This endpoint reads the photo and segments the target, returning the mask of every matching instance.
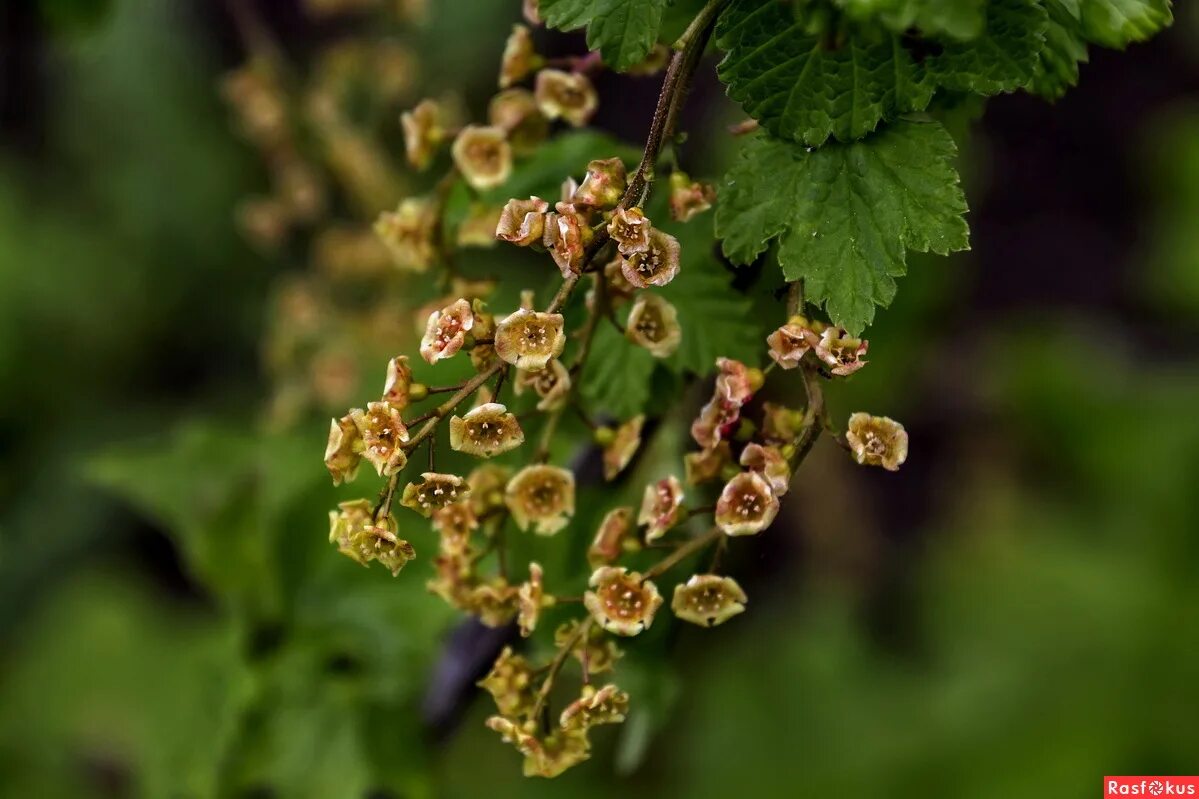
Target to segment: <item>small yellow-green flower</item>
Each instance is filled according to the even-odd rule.
[[[779,502],[766,478],[756,471],[740,473],[726,484],[717,502],[714,519],[718,527],[730,536],[758,534],[772,523],[779,509]]]
[[[662,603],[662,599],[655,585],[637,572],[630,572],[624,567],[603,566],[595,570],[589,582],[591,589],[584,594],[584,603],[592,618],[606,630],[618,635],[633,636],[650,627],[656,612]]]
[[[711,574],[693,575],[686,583],[675,586],[671,607],[676,617],[694,624],[708,627],[720,624],[745,610],[746,595],[737,582],[731,578]]]
[[[421,483],[412,482],[405,485],[400,504],[426,517],[431,517],[434,512],[446,506],[469,498],[470,490],[461,477],[451,474],[427,472],[421,474]]]
[[[846,437],[854,457],[858,464],[880,466],[890,471],[897,471],[907,458],[908,452],[908,436],[902,424],[888,417],[873,416],[865,413],[857,412],[850,416]]]
[[[566,469],[542,464],[536,464],[524,467],[508,482],[505,500],[515,522],[521,530],[531,530],[540,535],[552,535],[565,527],[575,510],[575,483],[573,473]]]
[[[462,417],[455,415],[450,418],[450,443],[453,450],[480,457],[493,457],[520,446],[524,441],[524,433],[514,415],[508,412],[504,405],[497,403],[485,403],[469,411]]]
[[[351,412],[351,416],[359,431],[364,446],[363,457],[374,466],[380,476],[390,476],[401,470],[407,464],[407,456],[402,447],[409,439],[409,434],[399,411],[386,402],[370,402],[365,410],[355,408]]]

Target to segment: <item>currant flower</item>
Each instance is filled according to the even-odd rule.
[[[394,578],[406,564],[416,557],[415,550],[409,542],[398,537],[394,519],[389,516],[378,522],[366,525],[357,540],[357,545],[361,556],[366,560],[374,560],[389,570]]]
[[[483,203],[472,203],[466,216],[458,226],[455,236],[457,246],[461,248],[491,248],[495,246],[496,240],[495,234],[501,219],[503,208]]]
[[[656,612],[662,603],[662,599],[655,585],[637,572],[630,572],[624,567],[604,566],[594,570],[588,585],[594,590],[587,591],[584,596],[585,607],[598,624],[611,633],[624,636],[633,636],[650,627]]]
[[[613,563],[621,557],[625,538],[631,530],[632,516],[632,507],[618,507],[609,511],[602,520],[587,554],[589,565],[594,569],[604,565]]]
[[[626,337],[633,343],[646,349],[656,358],[666,358],[673,354],[680,344],[682,337],[682,330],[677,318],[677,311],[673,305],[655,294],[642,293],[634,303],[628,318],[626,328]]]
[[[528,246],[543,239],[548,202],[532,195],[528,200],[510,199],[502,211],[499,222],[495,230],[495,237],[520,246]]]
[[[539,738],[532,733],[537,729],[532,721],[522,726],[500,716],[493,716],[486,721],[487,726],[501,734],[502,740],[513,745],[524,757],[522,772],[526,777],[536,776],[551,778],[558,776],[570,768],[590,758],[590,747],[585,733],[577,731],[555,730],[543,738]]]
[[[337,510],[329,512],[330,525],[329,542],[337,545],[339,552],[363,566],[368,565],[368,561],[364,559],[358,547],[358,543],[366,526],[372,522],[372,506],[369,500],[357,499],[340,503]]]
[[[535,51],[529,29],[523,25],[518,24],[513,26],[511,33],[506,41],[502,59],[498,83],[500,89],[505,89],[521,81],[541,67],[543,60]]]
[[[773,446],[750,443],[743,448],[740,458],[741,465],[753,471],[761,473],[767,481],[776,497],[783,497],[789,489],[791,477],[791,470],[787,460],[779,449]]]
[[[490,581],[471,587],[464,597],[462,609],[469,613],[478,617],[480,622],[486,626],[496,628],[509,624],[517,616],[517,589],[498,577]]]
[[[702,409],[698,417],[693,421],[690,431],[694,440],[705,450],[712,450],[727,437],[739,419],[741,405],[724,400],[718,392]]]
[[[575,730],[584,732],[596,725],[619,723],[624,721],[628,712],[629,696],[612,683],[597,690],[593,685],[583,685],[581,697],[566,707],[560,715],[559,725],[564,730]]]
[[[728,358],[721,357],[715,362],[718,370],[715,382],[715,395],[725,401],[741,406],[748,402],[765,381],[760,370],[748,368],[744,363]]]
[[[528,637],[534,632],[541,610],[554,604],[554,597],[545,595],[543,585],[543,569],[535,562],[530,562],[529,567],[529,579],[518,587],[517,599],[518,615],[518,623],[523,637]]]
[[[426,472],[421,474],[421,483],[411,482],[406,485],[401,497],[400,504],[428,518],[435,512],[451,504],[468,498],[470,491],[462,477],[451,474]]]
[[[334,486],[350,482],[356,478],[361,459],[362,438],[351,414],[338,419],[332,419],[324,461],[326,466],[332,477]]]
[[[400,412],[386,402],[370,402],[365,411],[361,409],[353,409],[350,414],[358,429],[364,448],[363,457],[375,467],[379,475],[388,477],[400,471],[407,464],[407,456],[402,447],[409,439],[409,433],[402,420]]]
[[[478,466],[467,476],[467,482],[471,491],[470,502],[474,513],[480,517],[505,506],[504,497],[506,486],[511,474],[507,467],[489,463]]]
[[[615,668],[616,661],[623,657],[623,652],[609,636],[598,626],[590,625],[584,634],[579,635],[580,620],[573,619],[560,625],[554,632],[554,644],[559,650],[570,646],[572,656],[585,666],[589,674],[596,674],[611,671]]]
[[[564,320],[562,314],[538,312],[522,308],[500,321],[497,327],[495,338],[495,348],[500,358],[519,369],[530,370],[544,369],[550,360],[559,357],[565,345]]]
[[[382,212],[374,224],[374,232],[388,250],[395,265],[402,270],[424,272],[433,264],[437,257],[435,234],[437,221],[436,214],[429,201],[423,198],[407,198],[401,201],[395,212]]]
[[[863,465],[881,466],[890,471],[897,471],[907,458],[908,452],[908,435],[902,424],[888,417],[873,416],[867,413],[857,412],[850,416],[846,437],[856,462]]]
[[[689,453],[684,456],[685,478],[686,482],[691,485],[697,485],[717,479],[721,474],[725,467],[733,462],[730,445],[727,441],[717,441],[715,445],[696,452]]]
[[[423,171],[428,167],[436,150],[445,138],[445,132],[442,122],[442,110],[439,104],[433,100],[425,99],[411,110],[401,115],[401,124],[403,132],[406,156],[409,162],[416,170]]]
[[[557,358],[549,362],[547,368],[535,371],[519,370],[513,384],[515,394],[519,396],[531,389],[540,398],[536,406],[539,411],[550,411],[560,409],[565,405],[571,391],[572,383],[569,371]]]
[[[682,507],[684,493],[679,480],[672,475],[646,486],[637,520],[638,524],[647,526],[645,537],[647,543],[660,538],[683,518]]]
[[[824,330],[814,348],[817,357],[829,366],[832,374],[840,376],[849,376],[868,363],[861,358],[867,353],[869,341],[850,336],[843,328],[829,327]]]
[[[779,502],[768,482],[759,472],[740,472],[725,485],[717,502],[714,518],[717,526],[729,536],[758,534],[772,523],[779,510]]]
[[[490,458],[520,446],[524,441],[524,433],[514,415],[502,404],[489,402],[474,408],[461,417],[455,415],[450,418],[450,443],[453,450],[480,457]]]
[[[543,237],[543,244],[550,253],[565,278],[579,273],[582,267],[586,244],[591,232],[578,213],[567,210],[563,203],[558,203],[558,212],[552,212],[546,215]]]
[[[515,155],[526,155],[532,153],[540,143],[548,137],[550,122],[542,113],[533,92],[523,88],[511,88],[500,92],[491,99],[488,109],[489,124],[506,131],[508,141]]]
[[[441,553],[463,555],[469,550],[471,534],[479,527],[479,522],[471,501],[462,500],[436,509],[432,512],[432,527],[439,535]]]
[[[788,408],[774,403],[764,402],[762,406],[763,422],[761,435],[768,442],[784,446],[793,442],[799,435],[802,429],[806,414],[801,410]]]
[[[610,443],[604,447],[602,459],[604,479],[610,481],[614,479],[626,468],[641,445],[641,435],[645,420],[645,415],[641,414],[630,419],[617,428]]]
[[[510,719],[517,719],[531,712],[535,703],[536,695],[533,689],[534,672],[526,658],[514,652],[511,646],[506,646],[495,661],[490,671],[477,685],[490,693],[501,716]]]
[[[612,240],[616,242],[620,252],[626,256],[633,253],[648,250],[650,245],[650,234],[653,229],[650,221],[644,214],[641,209],[636,207],[629,209],[618,207],[609,221],[607,229]]]
[[[537,74],[535,85],[535,96],[543,114],[552,120],[561,118],[574,127],[581,127],[587,124],[598,107],[598,96],[591,82],[586,75],[579,73],[572,73],[554,69],[544,69]]]
[[[624,262],[624,257],[618,253],[615,257],[604,266],[603,274],[607,284],[607,298],[610,307],[614,308],[633,298],[637,292],[637,287],[633,286],[624,275],[622,267]]]
[[[465,299],[459,299],[451,304],[430,314],[420,346],[420,355],[430,364],[453,356],[459,351],[465,342],[467,333],[473,329],[475,319],[471,303]]]
[[[783,369],[792,369],[797,367],[805,354],[819,342],[819,337],[805,318],[796,316],[767,336],[768,355]]]
[[[671,282],[680,270],[680,246],[677,238],[654,228],[648,235],[648,243],[645,249],[626,253],[621,265],[622,273],[629,283],[640,288],[647,288],[651,286],[663,286]]]
[[[407,355],[400,355],[391,359],[388,364],[382,400],[398,410],[404,410],[412,399],[423,399],[423,396],[413,397],[411,390],[413,383],[412,379],[413,375]]]
[[[536,534],[546,536],[553,535],[566,526],[575,511],[575,484],[573,472],[561,468],[542,464],[534,464],[521,469],[508,483],[504,500],[517,526],[526,532],[531,528]]]
[[[478,191],[495,188],[507,181],[512,169],[512,152],[504,129],[499,127],[470,125],[465,127],[456,138],[452,147],[452,155],[456,165],[469,185]]]
[[[671,607],[676,617],[688,622],[702,626],[709,627],[721,624],[745,610],[746,594],[737,582],[731,578],[712,574],[690,576],[687,582],[676,586],[673,594]]]
[[[672,218],[680,222],[686,222],[695,216],[710,209],[715,200],[715,190],[710,183],[693,181],[686,173],[676,171],[671,174],[669,182],[670,190],[669,206]]]
[[[453,607],[462,610],[468,610],[469,601],[475,581],[474,568],[474,560],[465,552],[450,552],[441,552],[433,561],[436,577],[426,582],[426,588]]]
[[[616,206],[623,196],[627,187],[627,172],[624,162],[619,158],[593,160],[588,164],[586,177],[572,196],[571,202],[580,205],[601,208],[611,208]]]

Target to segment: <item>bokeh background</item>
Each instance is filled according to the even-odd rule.
[[[281,433],[261,421],[272,383],[261,363],[272,289],[307,264],[254,251],[237,232],[233,209],[268,180],[254,152],[233,134],[217,82],[246,56],[227,5],[201,0],[21,0],[0,5],[0,789],[2,797],[478,797],[594,796],[1095,797],[1103,774],[1195,773],[1199,759],[1199,295],[1199,13],[1183,2],[1172,30],[1125,53],[1094,52],[1079,87],[1054,106],[1025,96],[999,97],[959,133],[974,251],[955,258],[915,258],[894,304],[871,330],[871,365],[832,396],[839,414],[865,407],[906,421],[913,455],[898,475],[854,468],[832,443],[820,443],[777,524],[729,563],[752,597],[751,612],[716,630],[676,629],[630,659],[622,681],[638,710],[620,730],[604,730],[592,761],[552,783],[521,780],[517,756],[482,725],[487,703],[463,688],[476,642],[409,572],[394,581],[342,562],[325,545],[324,512],[334,500],[319,459],[328,419],[315,411]],[[468,106],[485,102],[516,2],[433,2],[428,27],[410,38],[424,94],[465,86]],[[258,2],[259,14],[295,56],[344,32],[344,24],[310,19],[293,0]],[[605,106],[596,125],[634,143],[646,124],[657,85],[650,80]],[[736,117],[710,77],[696,89],[687,124],[706,132],[718,173],[723,123]],[[553,47],[577,51],[579,40],[555,35]]]

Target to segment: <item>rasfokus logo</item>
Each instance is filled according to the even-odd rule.
[[[1148,797],[1199,796],[1199,776],[1106,776],[1104,780],[1104,797],[1127,797],[1131,796]]]

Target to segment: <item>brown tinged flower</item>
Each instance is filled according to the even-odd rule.
[[[481,516],[505,506],[504,493],[512,472],[506,467],[491,463],[478,466],[467,476],[467,482],[471,492],[470,502],[476,515]]]
[[[491,248],[495,246],[496,240],[496,231],[502,216],[502,208],[482,203],[472,203],[467,215],[458,226],[456,233],[456,244],[462,248]]]
[[[880,466],[890,471],[897,471],[907,458],[908,452],[908,435],[902,424],[888,417],[873,416],[866,413],[858,412],[850,415],[846,438],[856,462],[863,465]]]
[[[647,526],[645,537],[647,543],[662,537],[667,531],[681,520],[683,516],[681,505],[684,498],[684,492],[678,479],[672,475],[646,486],[637,520],[638,524]]]
[[[523,25],[518,24],[513,26],[511,33],[506,41],[498,82],[499,88],[505,89],[520,81],[541,67],[544,61],[535,51],[529,28]]]
[[[456,165],[470,186],[479,191],[495,188],[507,181],[512,169],[512,153],[504,128],[472,125],[462,129],[452,145],[452,155]]]
[[[517,616],[517,589],[509,584],[502,578],[497,577],[490,581],[470,587],[463,597],[461,608],[465,611],[478,617],[480,622],[486,626],[496,628],[509,624]]]
[[[465,342],[466,334],[473,329],[475,319],[471,303],[465,299],[459,299],[440,310],[430,314],[420,348],[421,355],[428,363],[433,364],[440,360],[451,357],[459,351]]]
[[[531,370],[545,369],[550,360],[560,356],[565,345],[564,320],[561,314],[539,312],[523,308],[516,311],[498,323],[495,338],[495,348],[500,358],[520,369]]]
[[[352,415],[348,414],[340,419],[332,419],[324,461],[326,466],[332,477],[334,486],[353,481],[356,478],[361,459],[362,440],[361,435]]]
[[[630,572],[624,567],[603,566],[594,571],[588,584],[593,590],[585,592],[584,603],[591,616],[607,631],[621,636],[633,636],[650,627],[656,612],[662,603],[662,599],[655,585],[637,572]]]
[[[502,404],[489,402],[472,409],[462,417],[455,415],[450,418],[450,443],[453,450],[480,457],[493,457],[520,446],[524,441],[523,431],[515,417]]]
[[[381,213],[374,224],[374,231],[390,253],[393,263],[399,268],[407,271],[424,272],[437,258],[435,235],[437,220],[436,213],[431,203],[423,198],[408,198],[401,201],[396,211]]]
[[[416,169],[422,171],[428,167],[437,148],[445,138],[445,131],[442,121],[442,108],[436,101],[425,99],[410,111],[401,114],[401,125],[403,132],[406,156],[410,164]]]
[[[739,473],[725,485],[717,502],[714,519],[718,527],[729,536],[749,535],[759,533],[771,524],[779,510],[779,502],[766,478],[756,471]]]
[[[563,203],[558,203],[559,212],[552,212],[546,215],[543,236],[543,244],[550,253],[564,277],[568,278],[579,273],[582,269],[586,243],[590,237],[591,231],[578,213],[568,211]]]
[[[351,411],[351,416],[359,431],[364,447],[363,457],[374,466],[380,476],[390,476],[401,470],[407,464],[407,457],[402,447],[409,439],[409,433],[401,418],[400,411],[385,402],[370,402],[365,411],[356,408]]]
[[[603,208],[615,207],[621,200],[627,187],[627,174],[624,162],[619,158],[593,160],[588,164],[586,177],[571,198],[571,202],[579,205]]]
[[[552,535],[565,527],[575,510],[575,483],[573,473],[562,468],[541,464],[534,464],[521,469],[509,482],[506,489],[505,501],[517,526],[526,531],[532,528],[533,532],[545,536]]]
[[[650,233],[653,229],[650,221],[644,214],[641,209],[636,207],[629,209],[618,207],[613,214],[608,224],[608,231],[612,239],[616,242],[621,253],[626,255],[649,249],[650,243]]]
[[[531,388],[540,399],[536,406],[538,410],[545,411],[557,410],[564,406],[571,390],[572,382],[569,372],[559,359],[549,361],[547,368],[535,371],[519,370],[513,384],[515,395],[520,396]]]
[[[330,542],[338,544],[338,551],[365,567],[372,561],[378,561],[395,575],[416,555],[412,545],[397,536],[395,520],[389,516],[377,521],[373,519],[369,500],[361,499],[340,503],[339,510],[330,512]]]
[[[685,621],[702,626],[709,627],[717,625],[744,611],[747,596],[737,582],[731,578],[712,574],[690,576],[688,581],[675,587],[671,605],[672,610],[677,617]]]
[[[666,358],[673,354],[681,342],[682,330],[677,319],[677,311],[673,305],[655,294],[642,293],[635,302],[628,318],[626,328],[626,336],[631,342],[648,350],[655,358]]]
[[[645,419],[645,415],[641,414],[630,419],[618,427],[612,441],[603,449],[603,461],[604,479],[610,481],[614,479],[626,468],[641,445],[641,434]]]
[[[767,481],[776,497],[783,497],[789,489],[791,477],[791,470],[787,460],[779,449],[773,446],[766,446],[756,443],[749,443],[742,451],[740,458],[741,465],[753,471],[761,473]]]
[[[849,376],[868,363],[861,358],[867,353],[869,341],[850,336],[844,328],[828,327],[822,333],[814,346],[814,351],[821,361],[828,365],[832,374],[840,376]]]
[[[586,734],[582,731],[557,729],[541,739],[533,734],[537,728],[535,723],[531,721],[521,725],[500,716],[493,716],[487,720],[487,726],[500,733],[503,740],[511,744],[524,756],[523,773],[526,777],[536,776],[551,778],[558,776],[570,768],[590,758],[590,749]]]
[[[795,441],[801,432],[806,415],[803,410],[788,408],[774,403],[764,402],[762,406],[763,417],[762,432],[762,437],[768,442],[784,446]]]
[[[406,485],[399,504],[427,517],[431,517],[436,510],[469,497],[470,490],[461,477],[451,474],[427,472],[421,474],[421,483],[411,482]]]
[[[543,571],[539,564],[532,561],[529,565],[529,579],[518,587],[517,597],[518,621],[523,638],[531,635],[535,629],[541,610],[554,604],[554,597],[545,595],[543,585]]]
[[[670,175],[670,212],[673,219],[680,222],[686,222],[695,216],[710,209],[715,200],[715,190],[710,183],[694,181],[684,172],[676,171]]]
[[[411,368],[408,364],[409,358],[404,354],[391,359],[388,364],[382,400],[398,410],[402,410],[407,407],[411,398],[410,393],[413,374]]]
[[[628,694],[619,690],[615,684],[609,684],[597,690],[593,685],[583,685],[581,697],[566,707],[560,716],[559,724],[562,729],[584,732],[594,726],[605,724],[620,723],[624,721],[628,712],[629,698]]]
[[[632,522],[632,507],[618,507],[609,511],[602,520],[587,554],[589,565],[594,569],[604,565],[613,563],[621,557],[625,538],[631,530]]]
[[[678,240],[669,234],[653,228],[648,235],[648,243],[645,248],[632,252],[625,253],[621,266],[623,275],[629,283],[640,288],[668,285],[676,276],[680,268],[680,246]]]
[[[441,507],[432,511],[432,528],[439,533],[441,553],[463,555],[469,550],[471,534],[480,526],[471,501],[462,500]]]
[[[551,120],[562,118],[575,128],[586,125],[598,108],[598,96],[589,78],[582,73],[572,73],[554,69],[543,69],[537,75],[535,85],[535,96],[543,114]]]
[[[715,383],[715,395],[724,401],[741,406],[748,402],[763,383],[764,378],[760,370],[748,368],[744,363],[728,358],[718,357],[716,363],[718,371]]]
[[[689,453],[684,456],[685,479],[688,484],[697,485],[717,479],[721,474],[725,467],[733,462],[730,445],[727,441],[717,441],[715,445],[696,452]]]
[[[768,354],[782,369],[792,369],[797,367],[806,353],[820,341],[819,335],[804,317],[798,316],[791,318],[788,323],[778,328],[767,337]]]
[[[528,200],[510,199],[505,206],[495,230],[495,238],[521,246],[528,246],[542,240],[545,228],[546,213],[549,207],[547,202],[533,195]]]
[[[496,94],[489,103],[488,115],[489,123],[506,131],[508,140],[515,155],[530,154],[548,136],[550,124],[549,120],[543,115],[535,97],[531,91],[523,88],[510,88]]]
[[[366,526],[372,522],[372,505],[368,499],[358,499],[340,503],[337,510],[329,512],[330,525],[329,542],[337,545],[339,552],[364,566],[368,565],[368,561],[364,559],[358,547],[358,543]]]
[[[501,716],[510,719],[517,719],[530,713],[535,705],[536,697],[533,684],[534,672],[527,659],[513,651],[512,647],[506,646],[495,661],[489,673],[476,684],[491,694]]]
[[[559,649],[571,646],[571,655],[584,664],[589,674],[596,674],[614,670],[616,663],[624,654],[611,638],[597,625],[589,625],[585,633],[579,636],[580,619],[573,619],[560,625],[554,632],[554,646]]]

